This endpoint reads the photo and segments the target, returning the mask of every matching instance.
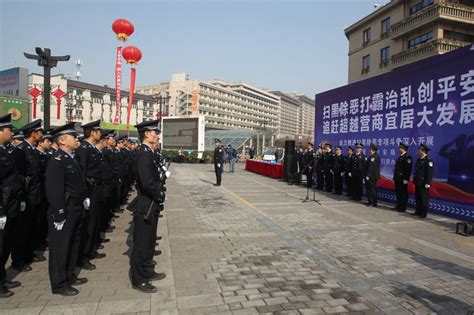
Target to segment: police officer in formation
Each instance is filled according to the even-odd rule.
[[[159,144],[159,135],[158,120],[139,123],[136,127],[138,131],[140,139],[142,143],[136,154],[135,173],[137,184],[137,197],[129,204],[129,209],[133,211],[134,232],[133,233],[133,248],[130,261],[130,271],[132,286],[135,289],[147,293],[152,293],[157,291],[156,287],[149,282],[164,279],[166,274],[155,272],[155,264],[152,259],[155,253],[156,237],[156,231],[158,224],[159,213],[163,210],[163,204],[165,200],[165,183],[167,174],[160,160],[160,156],[156,154],[156,150]]]
[[[370,144],[370,154],[367,158],[363,152],[363,146],[360,142],[355,144],[355,154],[352,147],[348,146],[347,156],[342,155],[342,147],[336,146],[336,154],[332,154],[332,147],[330,143],[325,143],[318,147],[318,151],[314,155],[312,164],[316,171],[316,189],[334,193],[342,196],[343,182],[346,184],[347,195],[351,200],[358,201],[362,200],[363,187],[365,186],[368,200],[366,206],[378,207],[377,191],[377,182],[380,176],[381,161],[376,144]],[[423,218],[427,217],[429,192],[433,175],[434,163],[427,155],[429,148],[422,144],[419,148],[419,158],[416,163],[414,175],[416,210],[413,214]],[[395,184],[396,202],[394,209],[400,212],[405,212],[408,204],[408,185],[410,178],[412,159],[408,152],[409,145],[399,142],[399,156],[395,164],[393,179]],[[322,153],[322,147],[326,149]]]
[[[22,285],[17,281],[10,281],[6,278],[5,265],[11,255],[12,267],[21,272],[31,271],[31,262],[46,260],[41,252],[49,247],[49,274],[52,292],[66,296],[76,295],[79,291],[74,287],[86,283],[87,279],[78,277],[77,266],[89,270],[96,269],[90,260],[104,258],[105,254],[98,252],[109,240],[104,237],[105,233],[113,231],[112,221],[124,210],[120,206],[126,204],[136,173],[141,175],[139,188],[147,193],[148,186],[144,190],[143,167],[135,163],[138,147],[124,136],[115,139],[114,131],[100,129],[100,120],[83,125],[84,139],[79,142],[74,122],[49,130],[43,130],[40,119],[33,121],[20,128],[12,135],[11,115],[0,116],[0,179],[2,188],[0,214],[0,299],[13,295],[12,289]],[[151,232],[154,236],[145,235],[140,222],[136,222],[135,236],[136,252],[145,246],[146,252],[144,264],[148,271],[154,266],[153,256],[160,254],[155,249],[159,212],[164,209],[164,187],[168,172],[158,151],[158,142],[148,142],[153,149],[152,162],[153,172],[147,171],[146,186],[152,180],[156,182],[161,196],[156,201],[155,214],[147,218],[151,224]],[[136,281],[136,255],[132,255],[131,271],[133,287],[145,292],[150,292],[144,282]],[[156,121],[137,126],[143,139],[150,139],[147,131],[156,129]],[[161,279],[164,275],[151,272],[147,281]]]
[[[225,151],[222,144],[220,140],[216,138],[217,139],[214,139],[215,143],[214,158],[214,165],[216,176],[216,184],[213,185],[215,186],[220,186],[221,184],[222,179],[222,175],[224,168],[225,155]]]
[[[407,153],[409,146],[401,141],[399,144],[399,156],[395,164],[394,174],[393,179],[395,185],[396,199],[396,205],[393,209],[400,212],[405,212],[407,208],[408,202],[408,183],[409,183],[412,166],[412,160],[411,156]]]
[[[378,154],[378,147],[374,144],[370,144],[370,156],[366,157],[366,161],[365,182],[368,201],[365,205],[370,206],[377,207],[377,181],[380,177],[380,168],[381,162],[380,158]]]

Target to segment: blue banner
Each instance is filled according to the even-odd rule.
[[[429,155],[434,161],[434,181],[430,190],[430,211],[468,221],[474,221],[474,44],[453,52],[428,59],[379,76],[321,93],[316,96],[316,107],[315,142],[329,141],[334,145],[342,145],[344,150],[358,142],[367,147],[372,143],[378,144],[381,161],[381,179],[378,183],[381,199],[395,201],[392,178],[395,162],[398,157],[398,143],[404,142],[410,145],[409,153],[415,161],[418,157],[417,149],[420,144],[424,144],[431,148]],[[409,191],[414,191],[411,182]]]

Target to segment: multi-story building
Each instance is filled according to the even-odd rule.
[[[170,82],[164,82],[159,84],[137,87],[137,92],[150,95],[161,96],[163,112],[164,116],[188,116],[201,115],[205,116],[206,129],[223,129],[264,131],[279,138],[289,138],[293,139],[299,136],[307,137],[309,129],[312,136],[314,129],[314,101],[305,96],[280,92],[272,92],[254,87],[245,83],[231,83],[221,80],[215,80],[207,82],[198,80],[190,80],[187,74],[174,74]]]
[[[58,107],[57,97],[51,96],[51,125],[62,125],[69,121],[74,121],[83,124],[96,120],[102,119],[102,127],[122,130],[126,130],[129,95],[128,91],[120,91],[121,101],[119,107],[119,115],[118,125],[113,124],[116,110],[115,93],[115,89],[105,86],[96,85],[68,79],[62,75],[56,75],[51,77],[51,89],[54,93],[58,88],[66,94],[60,98],[61,103]],[[159,106],[156,99],[151,96],[135,93],[130,114],[130,130],[134,130],[133,125],[145,120],[156,119],[159,110]],[[33,119],[43,118],[43,100],[41,96],[38,97],[36,106],[34,106],[32,97],[30,95],[30,118]],[[28,89],[35,87],[42,91],[43,89],[43,76],[38,74],[29,74]]]
[[[349,83],[354,82],[378,75],[420,60],[436,55],[448,52],[470,44],[474,42],[474,0],[391,0],[390,2],[380,7],[367,16],[345,29],[345,34],[349,41]]]
[[[154,85],[138,87],[137,92],[154,95],[162,95],[165,102],[164,115],[175,116],[205,115],[206,129],[230,129],[253,130],[264,130],[274,134],[277,130],[278,124],[278,115],[280,104],[280,97],[244,83],[230,83],[218,80],[209,82],[197,80],[189,80],[188,76],[184,74],[172,75],[172,81]]]

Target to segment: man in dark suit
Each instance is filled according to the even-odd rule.
[[[370,206],[377,207],[377,181],[380,177],[380,166],[381,162],[380,158],[378,154],[378,148],[373,142],[370,146],[370,156],[366,158],[366,164],[365,181],[368,201],[365,205]]]

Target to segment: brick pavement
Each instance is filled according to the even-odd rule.
[[[80,273],[89,279],[89,283],[80,287],[81,293],[71,299],[50,294],[46,263],[33,264],[33,271],[16,276],[23,284],[11,299],[0,300],[0,314],[212,314],[336,314],[344,313],[357,314],[467,314],[474,303],[474,241],[453,234],[453,220],[435,216],[424,222],[408,216],[381,209],[370,208],[325,194],[316,193],[322,204],[300,202],[306,193],[305,189],[246,172],[239,168],[235,174],[225,173],[222,187],[213,187],[214,174],[210,165],[175,165],[171,167],[174,177],[169,181],[167,208],[159,226],[159,234],[164,237],[160,243],[163,254],[157,257],[159,271],[167,272],[167,278],[155,283],[160,290],[155,294],[143,294],[131,289],[128,279],[127,241],[131,216],[126,211],[115,223],[117,229],[108,236],[112,242],[105,244],[106,258],[96,261],[98,270]]]

